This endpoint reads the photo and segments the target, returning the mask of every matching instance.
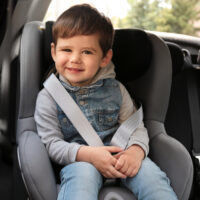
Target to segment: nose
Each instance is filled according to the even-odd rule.
[[[79,53],[78,52],[74,52],[71,54],[71,59],[69,60],[73,63],[80,63],[81,61],[81,57]]]

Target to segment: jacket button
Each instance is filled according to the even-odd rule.
[[[110,116],[108,119],[108,122],[112,122],[113,120]]]
[[[84,105],[85,103],[85,101],[80,101],[79,103],[80,105]]]
[[[67,122],[67,118],[65,116],[63,119],[64,124],[65,123]]]

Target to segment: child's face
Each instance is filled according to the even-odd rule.
[[[101,48],[99,44],[99,39],[97,34],[92,35],[79,35],[69,38],[58,38],[56,47],[52,42],[51,47],[52,57],[53,57],[58,73],[64,77],[69,81],[71,85],[76,86],[84,86],[90,84],[93,78],[97,72],[100,67],[105,67],[110,61],[112,57],[112,50],[109,50],[106,56],[103,58],[103,53]]]

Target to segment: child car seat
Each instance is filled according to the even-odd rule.
[[[137,29],[116,30],[113,49],[114,54],[113,61],[116,66],[117,77],[127,88],[132,96],[142,102],[144,110],[144,121],[149,133],[150,141],[150,158],[157,163],[162,170],[166,172],[171,181],[172,186],[177,195],[179,200],[186,200],[189,198],[193,176],[193,167],[191,159],[187,151],[183,145],[165,133],[164,122],[168,104],[171,84],[171,78],[172,74],[170,53],[164,42],[156,36]],[[45,28],[43,23],[39,22],[32,22],[25,25],[22,35],[20,51],[20,76],[19,107],[17,125],[18,157],[22,174],[27,190],[30,199],[37,200],[56,200],[58,191],[55,173],[53,169],[46,150],[37,134],[34,118],[35,101],[38,93],[41,88],[42,79],[48,67],[53,63],[50,54],[51,30],[52,23],[47,23]],[[128,190],[112,183],[108,184],[101,189],[99,196],[99,200],[119,199],[130,200],[137,199]]]
[[[165,126],[168,134],[175,138],[183,144],[191,155],[194,164],[194,168],[193,193],[191,196],[193,198],[200,195],[199,191],[200,183],[199,163],[199,159],[197,159],[199,154],[198,145],[199,142],[198,135],[196,137],[194,126],[198,126],[200,117],[198,107],[195,103],[196,99],[199,104],[198,93],[197,96],[192,95],[192,99],[190,99],[191,91],[194,92],[198,92],[199,78],[199,71],[195,67],[192,62],[187,50],[182,48],[177,44],[171,42],[167,42],[171,54],[172,60],[172,66],[173,72],[170,99],[165,121]],[[196,109],[195,113],[191,106],[191,105]],[[198,128],[197,133],[199,133]],[[195,117],[195,120],[192,118]]]
[[[171,88],[170,99],[168,108],[165,121],[165,126],[168,133],[170,135],[180,141],[186,148],[191,154],[192,150],[192,133],[190,119],[188,96],[187,92],[187,88],[186,73],[188,73],[188,69],[183,69],[184,67],[184,57],[183,52],[180,46],[176,44],[167,42],[167,44],[170,50],[170,51],[172,58],[172,71],[173,69],[172,78],[172,83]],[[183,122],[187,122],[188,123],[183,123]]]

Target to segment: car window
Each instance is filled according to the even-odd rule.
[[[194,36],[200,36],[200,15],[199,17],[200,9],[200,1],[196,0],[136,0],[76,0],[52,0],[48,10],[43,21],[56,20],[59,15],[66,9],[73,5],[77,4],[86,3],[90,4],[94,6],[101,12],[102,12],[111,19],[113,24],[115,28],[139,28],[152,31],[156,31],[178,33]]]
[[[121,19],[125,18],[129,9],[129,5],[127,1],[125,0],[100,0],[102,1],[96,0],[62,0],[56,1],[58,0],[52,0],[48,10],[44,18],[44,21],[53,20],[55,20],[63,11],[72,6],[76,4],[80,4],[85,3],[89,4],[95,7],[101,12],[103,13],[111,19],[114,26],[117,27],[118,27],[118,21]],[[117,1],[117,5],[116,3]]]

